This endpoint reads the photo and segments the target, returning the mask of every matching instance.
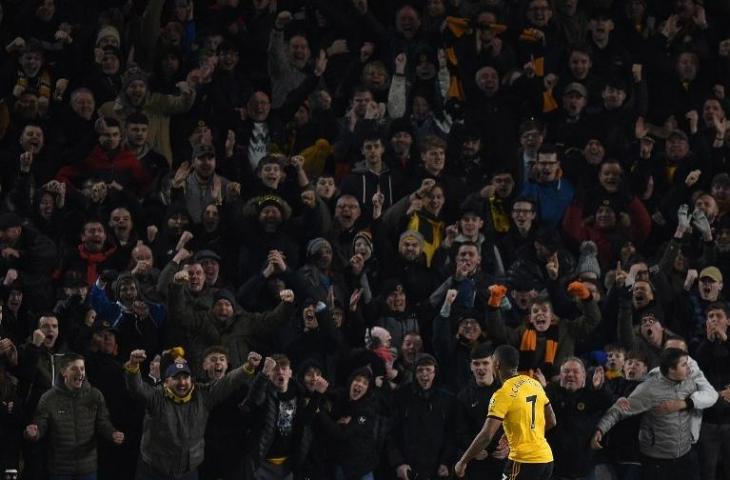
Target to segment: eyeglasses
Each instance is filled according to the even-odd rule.
[[[529,214],[533,213],[533,210],[531,209],[512,209],[512,212],[516,214]]]

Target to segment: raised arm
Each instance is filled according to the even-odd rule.
[[[130,354],[129,360],[124,365],[126,386],[132,395],[143,400],[147,403],[152,399],[155,392],[154,388],[142,381],[140,373],[140,365],[147,359],[145,350],[133,350]]]

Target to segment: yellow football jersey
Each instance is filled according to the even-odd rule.
[[[503,426],[510,448],[509,458],[514,461],[524,463],[548,463],[553,461],[552,451],[545,438],[545,415],[544,410],[549,401],[540,383],[531,377],[524,375],[518,375],[505,381],[502,387],[492,395],[489,406],[488,416],[503,421]]]

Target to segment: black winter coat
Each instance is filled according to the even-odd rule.
[[[375,469],[378,464],[377,434],[379,420],[374,398],[370,392],[357,402],[348,400],[335,406],[331,413],[321,412],[318,418],[329,438],[331,438],[335,462],[343,468],[346,480],[356,480]],[[350,422],[346,424],[337,424],[337,420],[345,416],[351,417]]]
[[[590,445],[590,441],[596,429],[596,425],[602,415],[612,404],[612,397],[607,389],[595,390],[591,388],[584,388],[571,392],[555,384],[551,384],[545,389],[556,416],[557,426],[548,432],[547,437],[555,458],[555,474],[562,477],[580,477],[588,475],[592,465],[592,451]]]
[[[409,464],[413,471],[423,477],[434,477],[440,464],[450,466],[455,461],[454,446],[454,397],[446,392],[435,388],[425,391],[415,382],[398,391],[395,396],[396,409],[393,429],[387,441],[387,446],[390,464],[394,469],[403,464]]]

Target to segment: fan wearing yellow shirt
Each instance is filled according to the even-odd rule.
[[[504,430],[510,449],[509,460],[505,468],[503,480],[550,480],[553,469],[553,457],[552,452],[545,438],[545,430],[556,426],[556,418],[548,399],[540,383],[531,377],[518,374],[519,351],[511,345],[501,345],[494,351],[494,369],[503,386],[493,394],[489,406],[488,415],[483,427],[455,467],[455,473],[460,478],[464,476],[468,463],[487,447],[501,425]]]

